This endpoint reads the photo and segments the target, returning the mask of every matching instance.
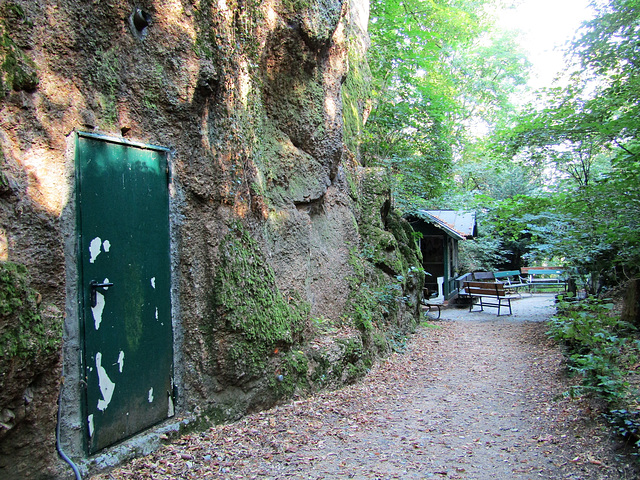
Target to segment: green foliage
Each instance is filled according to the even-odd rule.
[[[621,266],[632,276],[640,270],[640,195],[637,188],[640,181],[638,171],[639,163],[629,153],[621,152],[612,160],[609,172],[601,177],[580,183],[576,182],[577,188],[561,188],[555,192],[529,197],[515,197],[507,201],[486,202],[487,214],[482,218],[495,238],[500,238],[505,249],[520,253],[525,263],[544,262],[565,264],[576,268],[583,276],[597,278],[614,271]],[[590,291],[595,294],[596,288],[592,284]]]
[[[612,426],[617,434],[623,437],[632,439],[636,450],[640,450],[640,411],[636,410],[619,409],[615,409],[608,412],[605,416]]]
[[[608,176],[597,183],[595,187],[597,197],[596,214],[593,222],[598,229],[593,233],[602,235],[604,239],[615,253],[613,263],[622,265],[632,272],[638,272],[640,268],[640,192],[638,188],[640,184],[640,145],[635,141],[628,144],[626,149],[618,150],[612,161],[612,168]]]
[[[607,161],[589,161],[585,156],[579,165],[565,158],[563,178],[556,183],[547,183],[546,191],[531,184],[531,188],[522,188],[529,195],[518,195],[510,188],[505,188],[509,183],[517,187],[523,166],[516,165],[511,182],[502,182],[503,188],[497,188],[483,175],[484,170],[468,170],[465,178],[468,186],[474,188],[475,197],[465,201],[479,212],[478,218],[481,236],[477,243],[480,253],[491,254],[491,245],[495,245],[495,259],[501,257],[515,268],[534,263],[561,264],[575,267],[582,276],[595,279],[588,291],[595,293],[597,278],[622,266],[632,275],[640,270],[640,197],[636,187],[640,181],[638,171],[639,163],[631,152],[620,150]],[[548,169],[549,163],[542,162],[538,168]],[[503,179],[506,175],[498,172],[495,179]],[[635,149],[634,144],[629,144],[627,150]],[[575,176],[568,172],[575,167]],[[492,193],[494,195],[483,195],[478,192]],[[538,167],[526,167],[534,170]]]
[[[500,252],[503,252],[501,240],[485,234],[471,240],[459,243],[459,272],[490,271],[496,270],[498,265],[507,263],[507,258]]]
[[[637,96],[640,86],[640,65],[637,60],[637,46],[640,41],[640,7],[637,0],[601,0],[593,3],[597,14],[595,18],[584,25],[580,37],[573,43],[573,50],[577,65],[576,70],[581,73],[582,87],[579,97],[587,99],[578,113],[579,117],[575,123],[590,127],[600,136],[617,141],[628,138],[637,138],[640,127],[637,120],[640,114]],[[589,95],[586,91],[596,83],[596,91]]]
[[[558,314],[551,319],[548,334],[553,338],[564,343],[567,348],[566,354],[571,371],[581,376],[582,384],[572,387],[570,394],[592,393],[606,399],[612,408],[605,416],[618,434],[633,440],[636,450],[640,449],[640,413],[638,409],[638,390],[629,379],[637,374],[632,371],[640,358],[640,343],[635,326],[622,321],[612,311],[613,304],[590,297],[581,302],[571,301],[561,301],[558,305]]]
[[[560,261],[576,267],[588,281],[588,290],[594,293],[598,291],[596,284],[615,283],[620,269],[630,276],[640,275],[640,195],[637,188],[640,183],[639,109],[637,100],[639,88],[640,66],[637,60],[637,46],[640,39],[640,11],[637,0],[603,0],[594,3],[596,17],[584,24],[572,46],[572,63],[568,69],[567,84],[541,91],[537,102],[529,106],[522,115],[495,136],[491,150],[503,155],[505,160],[538,172],[545,182],[549,203],[541,210],[524,204],[517,217],[527,222],[521,234],[530,237],[527,261]]]
[[[462,271],[492,270],[498,267],[517,270],[528,263],[540,259],[534,253],[539,245],[543,232],[534,230],[538,226],[544,230],[550,221],[547,211],[553,201],[546,195],[533,196],[516,194],[502,199],[497,199],[485,194],[477,194],[474,198],[467,203],[467,208],[471,208],[478,212],[479,233],[477,238],[460,243],[460,267]]]
[[[573,393],[593,392],[612,402],[621,401],[629,392],[625,376],[632,363],[637,361],[640,351],[632,336],[635,331],[634,327],[611,314],[612,304],[591,297],[584,302],[561,302],[558,306],[558,314],[550,320],[548,334],[556,340],[566,344],[570,370],[582,377],[582,385],[573,387]]]
[[[438,23],[444,17],[460,19],[454,12],[470,12],[480,4],[462,6],[457,2],[429,6],[416,0],[408,3],[393,2],[373,8],[372,35],[374,45],[372,59],[376,103],[369,123],[374,149],[367,150],[378,164],[387,166],[394,176],[393,186],[398,207],[406,211],[421,206],[470,209],[478,212],[479,238],[461,245],[461,263],[465,271],[499,267],[518,268],[530,264],[552,264],[572,266],[588,292],[596,293],[618,281],[622,272],[629,277],[640,275],[640,158],[638,95],[640,73],[636,50],[640,37],[640,11],[637,0],[603,0],[596,3],[596,17],[584,25],[572,47],[573,63],[568,69],[567,84],[541,91],[537,100],[515,118],[508,98],[525,80],[526,61],[513,45],[513,38],[506,34],[489,30],[486,18],[470,15],[468,23],[453,21],[447,27]],[[483,126],[489,137],[476,139],[463,137],[472,125]],[[457,158],[452,170],[456,180],[454,186],[445,179],[451,158]],[[416,27],[428,19],[435,25],[422,35]],[[434,153],[439,141],[452,148],[449,153]],[[411,17],[418,4],[425,6],[423,16]],[[424,200],[445,190],[449,190],[437,200]],[[485,31],[483,41],[475,42],[479,31]],[[445,36],[459,30],[465,34]],[[399,19],[406,20],[404,26],[398,26]],[[425,146],[416,139],[421,134]]]
[[[469,146],[477,125],[492,125],[511,108],[510,96],[525,80],[528,63],[517,47],[512,36],[499,32],[486,33],[491,25],[487,7],[492,0],[434,2],[425,0],[393,1],[372,3],[370,31],[372,43],[369,56],[373,80],[373,107],[364,131],[362,149],[366,164],[387,167],[394,176],[394,194],[399,208],[404,212],[452,187],[449,172],[454,158],[461,156]]]

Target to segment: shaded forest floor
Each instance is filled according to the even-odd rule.
[[[640,479],[640,471],[619,440],[611,435],[601,415],[601,405],[587,399],[572,399],[563,395],[575,379],[567,378],[561,349],[547,338],[545,321],[553,312],[553,296],[538,294],[514,302],[514,316],[496,318],[495,309],[475,313],[454,309],[443,310],[441,320],[429,322],[410,338],[404,351],[393,355],[357,384],[335,392],[327,392],[248,416],[234,424],[211,427],[208,431],[184,436],[153,454],[92,478],[99,479],[333,479],[342,478],[371,479],[414,479],[437,478],[464,479]]]

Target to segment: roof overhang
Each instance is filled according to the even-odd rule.
[[[474,212],[469,212],[449,210],[419,210],[413,215],[419,218],[433,224],[447,233],[451,237],[458,240],[463,240],[473,238],[476,234],[476,220]]]

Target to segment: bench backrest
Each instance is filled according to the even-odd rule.
[[[521,275],[519,270],[514,270],[512,271],[503,271],[493,272],[493,274],[496,279],[501,278],[511,277],[513,276],[517,276]]]
[[[467,273],[465,274],[460,276],[455,279],[455,280],[459,282],[470,281],[472,280],[473,274],[471,273]]]
[[[470,295],[486,295],[505,296],[506,293],[504,288],[504,284],[500,283],[486,282],[473,282],[465,281],[464,284],[466,293]]]
[[[553,267],[522,267],[522,274],[560,274],[564,272],[563,268]]]
[[[474,272],[473,274],[474,280],[478,280],[483,281],[487,280],[491,281],[495,280],[495,278],[493,272]]]
[[[527,272],[529,276],[530,275],[561,275],[564,273],[563,270],[547,269],[531,269]]]

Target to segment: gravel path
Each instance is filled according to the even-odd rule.
[[[596,405],[585,400],[574,400],[561,396],[571,381],[565,377],[561,351],[544,336],[544,321],[554,312],[552,295],[537,294],[514,302],[514,315],[496,318],[495,309],[474,313],[456,309],[443,310],[441,319],[419,329],[402,354],[396,354],[373,370],[361,383],[335,392],[329,392],[246,417],[235,424],[213,427],[208,431],[179,438],[156,453],[95,479],[200,479],[211,478],[238,479],[252,478],[267,479],[414,479],[437,478],[464,479],[635,479],[640,477],[607,432]]]

